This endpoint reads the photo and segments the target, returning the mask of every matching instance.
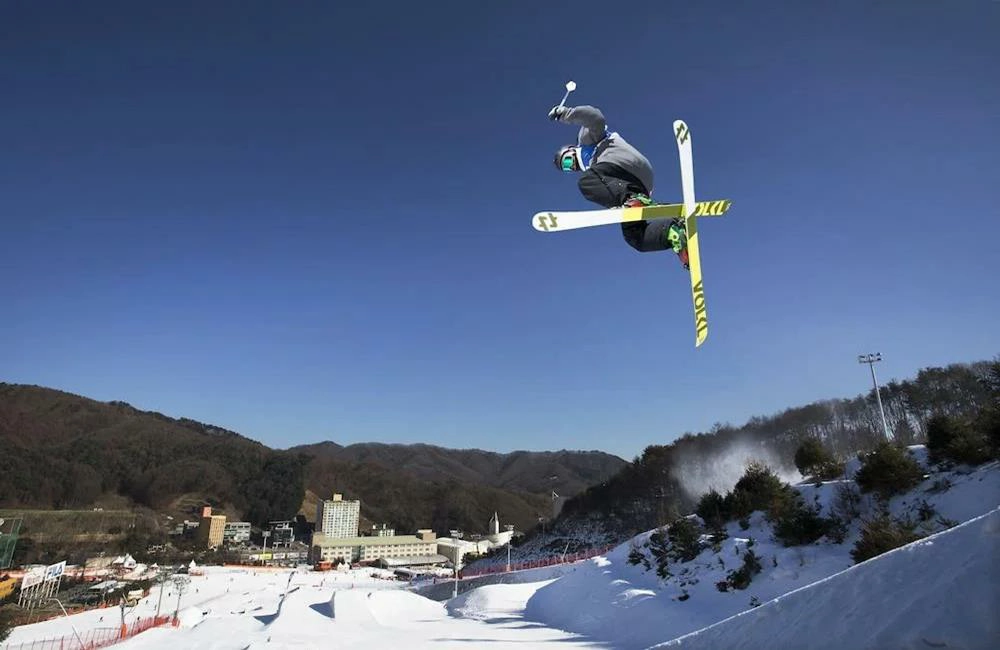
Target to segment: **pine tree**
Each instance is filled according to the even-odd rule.
[[[874,492],[883,499],[888,499],[894,495],[903,493],[918,484],[923,479],[923,471],[917,462],[905,450],[885,441],[873,452],[861,456],[862,464],[857,473],[855,479],[863,493]]]

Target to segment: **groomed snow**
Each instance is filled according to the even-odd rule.
[[[733,650],[765,648],[855,649],[910,648],[1000,648],[1000,507],[959,526],[889,552],[707,628],[656,647],[680,647],[693,650],[725,647]]]
[[[179,628],[169,626],[148,630],[116,647],[164,650],[184,649],[303,648],[467,648],[489,643],[503,643],[531,648],[557,642],[564,648],[608,648],[605,644],[589,643],[572,634],[524,621],[520,613],[526,600],[538,585],[499,585],[471,593],[473,616],[450,615],[447,605],[404,590],[405,583],[370,576],[386,573],[360,569],[345,575],[310,571],[256,572],[248,570],[207,567],[205,576],[192,576],[190,590],[182,596]],[[16,629],[2,648],[49,638],[72,636],[72,628],[64,617]],[[80,632],[97,627],[112,627],[119,619],[119,609],[111,608],[73,615],[72,622]],[[127,615],[127,622],[154,614],[159,590],[155,590]],[[173,614],[177,595],[164,596],[163,611]],[[472,615],[472,605],[465,610]]]

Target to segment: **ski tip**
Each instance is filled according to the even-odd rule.
[[[556,215],[551,212],[539,212],[541,213],[536,213],[532,219],[532,225],[536,231],[545,232],[549,232],[558,228],[558,221]]]
[[[690,139],[690,129],[684,120],[679,119],[674,121],[673,126],[673,131],[678,144],[684,144]]]

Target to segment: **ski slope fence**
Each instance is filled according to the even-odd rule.
[[[80,632],[79,637],[75,634],[54,638],[37,640],[16,644],[0,644],[0,650],[92,650],[112,646],[149,629],[166,624],[172,621],[171,615],[138,619],[129,625],[120,627],[103,627]]]
[[[554,556],[540,559],[511,563],[509,571],[514,571],[547,567],[562,564],[568,564],[605,554],[617,546],[617,543],[598,548],[590,549],[562,556]],[[499,573],[509,572],[506,563],[501,563],[493,566],[474,570],[459,570],[459,578],[468,578]]]

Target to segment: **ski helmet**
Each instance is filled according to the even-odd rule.
[[[580,150],[578,146],[572,145],[563,145],[556,153],[554,160],[554,164],[560,171],[567,172],[579,171],[583,168],[580,156]]]

